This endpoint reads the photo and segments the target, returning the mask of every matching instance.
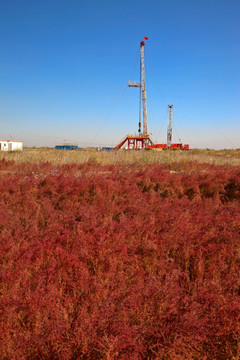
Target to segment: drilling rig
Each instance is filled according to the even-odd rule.
[[[153,144],[149,134],[148,135],[147,118],[147,101],[145,83],[145,67],[144,52],[145,42],[149,38],[144,36],[144,40],[140,42],[140,81],[128,81],[128,86],[138,88],[140,89],[140,107],[139,116],[138,131],[138,135],[126,135],[122,140],[113,150],[114,151],[119,150],[123,146],[128,149],[132,149],[136,150],[143,149],[152,150],[150,149],[161,150],[189,150],[189,145],[187,144],[183,145],[182,143],[172,143],[173,114],[173,105],[168,105],[168,116],[167,139],[167,144]],[[141,111],[143,120],[142,122],[141,118]],[[142,123],[143,125],[143,132],[142,129]]]
[[[145,83],[145,68],[144,53],[145,41],[148,40],[148,37],[144,37],[144,40],[140,44],[140,81],[128,81],[128,87],[135,87],[140,89],[140,109],[139,116],[138,131],[138,135],[126,135],[123,139],[113,150],[118,150],[125,144],[127,144],[127,149],[135,149],[133,150],[145,149],[152,145],[153,143],[148,133],[147,122],[147,103]],[[142,132],[141,109],[141,99],[142,101],[143,127],[143,131]]]
[[[167,136],[167,143],[165,144],[152,144],[148,146],[149,151],[150,150],[152,149],[159,150],[189,150],[189,146],[188,144],[176,143],[172,143],[173,122],[173,105],[168,105],[168,117]]]
[[[173,118],[173,105],[168,105],[168,120],[167,137],[167,146],[170,147],[171,147],[172,143],[172,134]]]

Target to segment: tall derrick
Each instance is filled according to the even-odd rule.
[[[173,105],[168,105],[168,119],[167,136],[167,146],[170,147],[171,147],[172,143],[172,135],[173,119]]]
[[[173,105],[168,105],[168,118],[167,137],[167,143],[165,144],[157,144],[149,145],[148,149],[168,150],[170,149],[175,150],[189,150],[189,146],[188,144],[176,143],[172,143],[172,138],[173,120]]]
[[[126,135],[122,140],[113,150],[118,150],[123,146],[127,144],[127,149],[136,149],[134,150],[143,149],[156,149],[163,150],[172,149],[189,150],[189,145],[187,144],[183,145],[182,143],[172,143],[173,117],[173,105],[168,105],[168,116],[167,139],[167,144],[153,144],[149,134],[148,135],[147,118],[147,102],[145,82],[145,55],[144,57],[145,40],[148,40],[148,37],[144,37],[144,40],[140,42],[140,81],[128,81],[128,87],[135,87],[140,89],[139,119],[138,127],[138,131],[139,135]],[[143,121],[141,119],[141,113],[142,117]]]
[[[140,62],[140,81],[128,81],[128,87],[135,87],[139,88],[142,96],[142,103],[143,125],[143,133],[141,130],[141,110],[139,116],[138,131],[139,135],[128,135],[113,149],[116,150],[120,149],[127,141],[127,149],[140,149],[147,148],[152,142],[148,133],[147,122],[147,103],[145,83],[145,65],[144,52],[145,40],[148,40],[148,37],[144,37],[144,41],[141,41],[140,46],[140,53],[141,57]],[[140,97],[140,108],[141,106],[141,95]]]
[[[147,123],[147,100],[146,96],[145,77],[145,66],[144,51],[145,41],[141,41],[140,46],[140,53],[141,57],[140,62],[141,67],[140,68],[140,82],[136,81],[129,81],[128,84],[129,87],[139,87],[141,92],[142,92],[142,102],[143,122],[143,135],[147,135],[148,134]],[[139,123],[139,128],[138,132],[141,133],[141,118],[140,116]],[[144,40],[148,40],[148,38],[144,36]]]
[[[147,123],[147,104],[145,82],[145,72],[144,53],[144,49],[145,43],[143,40],[140,45],[141,57],[141,80],[142,96],[143,114],[143,133],[144,135],[148,134]]]

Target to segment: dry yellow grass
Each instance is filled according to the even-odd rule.
[[[185,162],[208,163],[218,165],[223,165],[240,166],[240,150],[224,150],[220,151],[208,150],[173,151],[163,151],[159,152],[155,151],[119,151],[115,152],[95,151],[60,151],[52,149],[27,149],[26,151],[20,152],[0,152],[0,159],[13,160],[17,162],[32,162],[36,163],[43,162],[49,162],[55,164],[78,163],[84,163],[90,161],[97,162],[103,164],[130,164],[137,163],[141,164],[164,163]]]

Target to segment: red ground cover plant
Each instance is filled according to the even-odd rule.
[[[240,355],[239,340],[240,289],[240,169],[187,163],[167,165],[102,166],[93,162],[80,165],[73,164],[56,167],[48,163],[40,164],[18,164],[2,160],[0,164],[0,224],[1,330],[0,359],[109,359],[238,359]]]

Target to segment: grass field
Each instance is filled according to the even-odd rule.
[[[94,161],[103,164],[131,164],[135,163],[144,164],[160,163],[187,162],[191,161],[194,162],[206,163],[220,165],[225,165],[240,166],[240,150],[221,150],[217,151],[213,150],[201,150],[179,151],[164,151],[160,152],[154,151],[119,151],[115,152],[87,151],[59,151],[52,149],[28,149],[22,152],[0,153],[0,159],[4,158],[7,160],[13,160],[17,162],[49,162],[53,164],[80,163],[84,163],[90,161]]]
[[[0,305],[0,359],[23,360],[59,359],[76,360],[174,360],[193,359],[239,360],[240,353],[240,151],[138,152],[105,153],[101,152],[66,152],[46,150],[28,150],[21,153],[1,153],[0,166]]]

